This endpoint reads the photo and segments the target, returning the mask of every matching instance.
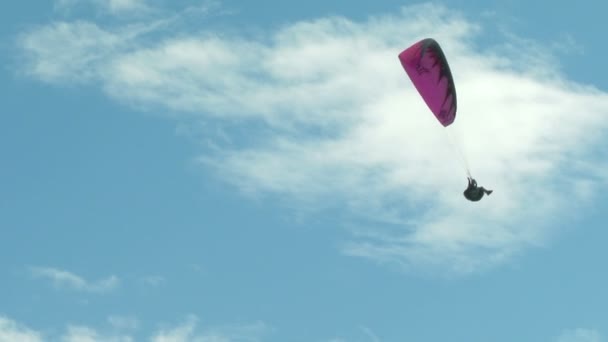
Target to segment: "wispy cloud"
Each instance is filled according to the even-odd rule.
[[[145,285],[153,287],[157,287],[161,286],[167,282],[166,278],[158,275],[149,275],[151,276],[146,276],[141,279],[141,280]]]
[[[365,340],[367,341],[374,342],[380,342],[381,340],[369,327],[363,326],[359,326],[360,333],[356,334],[358,335],[362,334],[365,336]],[[352,339],[341,337],[334,337],[329,339],[328,338],[327,342],[344,342],[349,341]],[[360,335],[357,340],[361,340]]]
[[[109,292],[116,289],[119,285],[120,281],[118,277],[113,275],[96,281],[89,281],[80,276],[65,270],[47,267],[31,267],[30,270],[32,276],[49,280],[56,288],[87,292],[102,293]]]
[[[364,327],[360,327],[360,328],[363,332],[370,340],[372,342],[378,342],[382,341],[380,339],[370,328],[363,326]]]
[[[2,316],[0,316],[0,341],[13,342],[11,341],[30,342],[39,342],[43,341],[40,333],[32,330],[12,320]]]
[[[568,330],[564,331],[557,339],[556,342],[602,342],[601,335],[597,330],[592,329],[588,329],[578,328],[579,329]]]
[[[131,13],[137,13],[146,12],[152,9],[145,0],[56,0],[54,6],[56,10],[69,13],[70,12],[77,8],[86,7],[91,7],[102,10],[114,15],[119,15]]]
[[[118,330],[136,330],[139,326],[139,321],[136,317],[130,316],[113,315],[108,317],[108,321],[111,326]]]
[[[66,332],[61,338],[61,342],[127,342],[131,342],[135,341],[133,337],[128,335],[119,335],[111,334],[105,335],[89,327],[72,325],[68,327]]]
[[[260,321],[251,324],[237,325],[229,325],[221,327],[211,328],[205,329],[201,331],[197,331],[197,324],[198,320],[195,316],[191,316],[183,323],[176,327],[161,330],[152,337],[151,342],[166,342],[170,341],[179,342],[195,341],[202,342],[215,342],[220,341],[233,342],[251,342],[262,341],[264,336],[273,331],[268,325]]]
[[[196,316],[191,316],[180,324],[155,331],[147,335],[146,341],[155,342],[251,342],[262,341],[272,330],[268,325],[262,322],[255,322],[250,324],[230,325],[219,327],[200,327]],[[133,334],[125,332],[113,332],[82,325],[68,325],[63,332],[56,334],[61,336],[52,335],[34,330],[8,318],[0,316],[0,341],[15,342],[13,341],[26,342],[59,341],[66,342],[131,342],[136,340]]]
[[[567,215],[574,202],[581,208],[594,196],[588,189],[605,184],[605,169],[594,151],[607,125],[603,115],[608,111],[608,94],[591,86],[574,83],[561,73],[549,45],[507,35],[495,46],[479,48],[474,39],[483,30],[480,24],[440,5],[407,6],[397,14],[377,15],[359,23],[339,16],[291,23],[261,38],[210,31],[191,33],[164,32],[159,39],[142,39],[140,32],[163,29],[143,24],[108,29],[87,21],[55,23],[23,34],[20,47],[27,57],[27,74],[50,83],[79,83],[99,85],[110,98],[141,108],[162,108],[173,115],[183,113],[201,122],[210,147],[198,160],[243,193],[256,196],[273,195],[313,212],[331,207],[346,212],[344,226],[352,227],[353,239],[342,246],[343,253],[407,268],[421,267],[468,273],[503,263],[526,248],[544,244]],[[431,35],[442,44],[452,66],[459,96],[459,116],[450,131],[481,184],[496,190],[491,197],[473,205],[461,197],[466,180],[445,130],[434,121],[397,61],[396,55],[411,43]]]

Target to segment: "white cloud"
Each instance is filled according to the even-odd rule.
[[[103,335],[94,329],[84,326],[68,326],[67,331],[62,337],[61,341],[64,342],[132,342],[134,341],[133,337],[126,335],[112,336],[114,335]]]
[[[187,321],[176,327],[172,327],[168,329],[161,329],[152,337],[151,342],[182,342],[189,341],[194,333],[195,328],[197,319],[191,316]]]
[[[259,39],[226,35],[221,32],[185,33],[160,40],[142,39],[134,27],[109,30],[84,22],[54,24],[26,33],[20,44],[26,54],[28,74],[52,83],[90,82],[101,87],[112,98],[134,106],[186,113],[209,123],[204,126],[212,148],[199,160],[246,194],[275,195],[313,211],[331,207],[344,209],[350,218],[344,225],[355,225],[353,240],[343,245],[343,253],[405,267],[434,267],[459,273],[471,272],[505,262],[527,247],[544,244],[575,202],[580,208],[594,195],[588,190],[605,182],[605,173],[591,153],[606,127],[604,113],[608,112],[608,95],[590,86],[577,84],[561,75],[550,50],[533,41],[506,36],[502,44],[478,49],[473,40],[482,27],[438,5],[406,6],[400,14],[376,16],[359,23],[338,16],[293,23]],[[452,67],[459,96],[459,115],[451,130],[481,184],[495,190],[493,195],[478,203],[468,203],[461,195],[467,181],[448,137],[424,105],[399,64],[397,53],[426,35],[434,37],[442,44]],[[417,15],[422,10],[431,15]]]
[[[153,342],[251,342],[262,341],[263,337],[272,331],[268,325],[260,321],[249,324],[231,325],[216,327],[199,327],[197,316],[191,316],[181,324],[162,329],[150,334],[146,340]],[[5,317],[0,316],[0,342],[34,342],[51,341],[74,342],[132,342],[136,340],[132,334],[122,333],[104,332],[88,326],[78,325],[68,325],[60,337],[39,332],[31,329]]]
[[[146,276],[141,279],[142,282],[147,285],[153,287],[157,287],[161,286],[166,283],[166,278],[163,277],[158,275],[149,275],[151,276]]]
[[[146,7],[144,0],[108,0],[107,5],[112,12],[130,11],[135,10],[139,10]]]
[[[147,4],[147,0],[55,0],[55,9],[62,12],[69,12],[76,8],[81,7],[93,6],[93,7],[107,12],[114,15],[119,15],[129,13],[146,12],[151,9]]]
[[[374,342],[378,342],[382,341],[374,332],[373,330],[365,326],[360,326],[359,328],[364,336],[366,341]],[[339,337],[334,337],[327,340],[325,341],[330,342],[342,342],[351,341],[347,338]],[[356,340],[361,340],[360,338]]]
[[[14,321],[0,315],[0,342],[41,342],[42,340],[41,334],[26,327]]]
[[[370,328],[366,327],[360,327],[360,328],[363,332],[369,339],[372,342],[378,342],[382,341],[380,339]]]
[[[197,331],[197,317],[191,316],[185,322],[178,326],[167,329],[163,329],[157,332],[151,339],[152,342],[188,342],[192,341],[201,342],[251,342],[262,341],[263,336],[269,333],[272,329],[264,323],[259,321],[254,323],[241,325],[231,325],[220,327],[206,329],[202,331]]]
[[[103,293],[115,290],[119,285],[120,281],[118,277],[113,275],[96,281],[89,281],[76,274],[63,270],[47,267],[33,267],[29,270],[34,277],[50,280],[55,287],[65,289],[87,292]]]
[[[99,71],[94,66],[110,56],[123,42],[124,37],[120,37],[116,34],[104,31],[94,24],[89,22],[75,22],[71,23],[59,22],[37,30],[35,34],[26,34],[21,41],[22,47],[27,51],[32,63],[27,72],[33,74],[43,80],[50,81],[82,82],[93,80],[99,77]]]
[[[108,321],[112,327],[118,330],[135,330],[139,327],[139,322],[137,318],[132,316],[127,316],[113,315],[108,317]]]
[[[579,329],[567,330],[565,331],[558,337],[557,342],[600,342],[602,341],[600,333],[597,331],[592,329],[588,329],[578,328]]]

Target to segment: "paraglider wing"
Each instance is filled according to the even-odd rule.
[[[420,41],[405,50],[399,54],[399,59],[406,72],[420,94],[432,112],[443,126],[448,126],[453,123],[456,115],[457,103],[454,81],[448,64],[445,56],[439,44],[433,38],[428,38]]]

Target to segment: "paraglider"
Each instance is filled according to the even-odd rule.
[[[408,76],[431,111],[440,123],[446,128],[454,122],[457,110],[457,100],[454,80],[446,58],[439,44],[433,38],[426,38],[414,44],[400,53],[398,57]],[[482,187],[477,187],[477,182],[473,179],[467,165],[465,166],[468,176],[469,183],[467,188],[464,192],[464,197],[471,201],[478,201],[482,198],[484,194],[490,195],[493,190],[487,190]]]
[[[454,81],[446,58],[439,44],[433,38],[427,38],[422,40],[408,48],[399,54],[399,59],[407,74],[433,114],[444,127],[451,125],[455,119],[457,107],[457,101]]]
[[[476,182],[474,178],[468,177],[468,185],[467,189],[463,192],[465,198],[466,198],[471,201],[479,201],[484,195],[489,195],[494,191],[492,190],[488,190],[483,187],[478,187]]]

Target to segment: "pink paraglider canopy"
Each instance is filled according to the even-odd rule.
[[[438,43],[434,39],[428,38],[416,43],[399,54],[399,59],[403,67],[416,88],[430,109],[442,125],[446,127],[453,123],[456,115],[457,106],[456,93],[453,78],[448,64],[444,54]]]

